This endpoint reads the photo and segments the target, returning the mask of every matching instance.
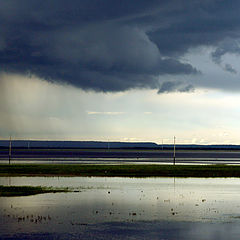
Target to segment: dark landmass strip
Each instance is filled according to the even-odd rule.
[[[173,150],[173,144],[157,144],[153,142],[114,142],[92,141],[48,141],[26,140],[12,140],[12,148],[16,148],[29,149],[27,148],[36,149],[156,149]],[[240,150],[240,145],[208,145],[186,144],[176,144],[176,149],[179,150]],[[7,149],[9,146],[9,140],[0,140],[0,149]]]
[[[10,164],[12,165],[4,164],[0,164],[0,176],[91,176],[114,177],[240,177],[240,166],[222,165],[145,165],[133,165],[129,164],[121,165],[105,165],[69,164]]]
[[[67,192],[67,189],[59,189],[49,188],[38,186],[4,186],[0,185],[0,197],[5,197],[22,196],[26,196],[39,194],[48,193]]]

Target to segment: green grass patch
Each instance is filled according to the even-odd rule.
[[[240,177],[240,166],[224,165],[156,165],[138,165],[134,164],[114,165],[96,165],[74,164],[10,164],[12,165],[4,164],[0,164],[0,176],[107,176],[111,177],[115,176],[128,177],[194,177]]]
[[[26,196],[40,194],[47,193],[66,192],[69,190],[65,189],[57,189],[44,187],[38,186],[4,186],[0,185],[0,197],[5,197],[22,196]]]

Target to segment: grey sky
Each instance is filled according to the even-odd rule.
[[[240,2],[236,0],[223,1],[221,0],[183,1],[148,0],[91,0],[47,0],[43,1],[31,0],[0,0],[0,138],[8,138],[10,134],[18,138],[47,139],[106,140],[141,140],[172,143],[172,135],[177,135],[179,141],[186,143],[192,142],[201,143],[239,143],[240,130],[238,126],[239,112],[238,108],[240,85],[239,58],[240,52]]]

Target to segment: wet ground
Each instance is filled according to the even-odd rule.
[[[51,193],[25,197],[0,197],[0,239],[130,239],[231,239],[239,239],[240,207],[240,178],[216,178],[212,179],[194,178],[113,178],[91,177],[0,177],[0,185],[24,185],[39,186],[68,187],[74,192],[64,193]]]
[[[160,164],[173,162],[173,151],[169,150],[141,150],[131,149],[127,150],[115,149],[13,149],[11,153],[11,162],[14,163],[70,163],[86,163],[97,164],[102,163],[106,164],[119,163],[151,163]],[[203,151],[195,150],[178,150],[176,153],[176,162],[179,164],[184,164],[188,163],[191,164],[195,163],[200,164],[240,164],[240,151],[222,150],[201,150]],[[8,163],[9,159],[9,153],[8,149],[2,149],[0,152],[0,163]]]

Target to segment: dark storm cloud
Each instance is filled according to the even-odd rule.
[[[225,70],[231,73],[235,74],[238,72],[229,64],[225,64],[224,69]]]
[[[186,82],[176,81],[165,81],[167,82],[163,82],[160,87],[158,91],[158,94],[165,93],[174,92],[178,91],[179,92],[190,92],[194,91],[194,87],[190,84],[184,83]]]
[[[228,39],[228,38],[226,39],[220,43],[216,50],[212,53],[212,58],[215,63],[219,65],[223,64],[222,63],[222,58],[223,58],[225,54],[229,53],[231,54],[240,55],[240,44],[239,40],[232,39]],[[236,74],[238,72],[228,63],[223,66],[223,69],[229,72]]]
[[[84,0],[79,1],[48,0],[44,1],[28,0],[0,0],[0,65],[2,71],[9,72],[35,74],[50,81],[56,81],[70,84],[85,89],[91,89],[97,91],[122,91],[134,88],[147,88],[164,90],[164,86],[158,77],[195,74],[199,73],[197,67],[183,61],[181,57],[191,49],[200,46],[213,46],[217,49],[212,55],[213,60],[219,64],[223,55],[227,53],[239,53],[238,40],[239,36],[240,18],[239,12],[240,2],[234,1],[207,0],[203,1],[165,1],[125,0],[119,1],[107,0],[103,1],[95,0],[90,1]],[[182,88],[173,88],[174,91],[188,91],[192,89],[189,84]],[[235,71],[230,64],[225,64],[224,69],[231,72]],[[228,39],[229,43],[224,45],[224,39]],[[231,48],[231,42],[235,42],[235,46]]]

